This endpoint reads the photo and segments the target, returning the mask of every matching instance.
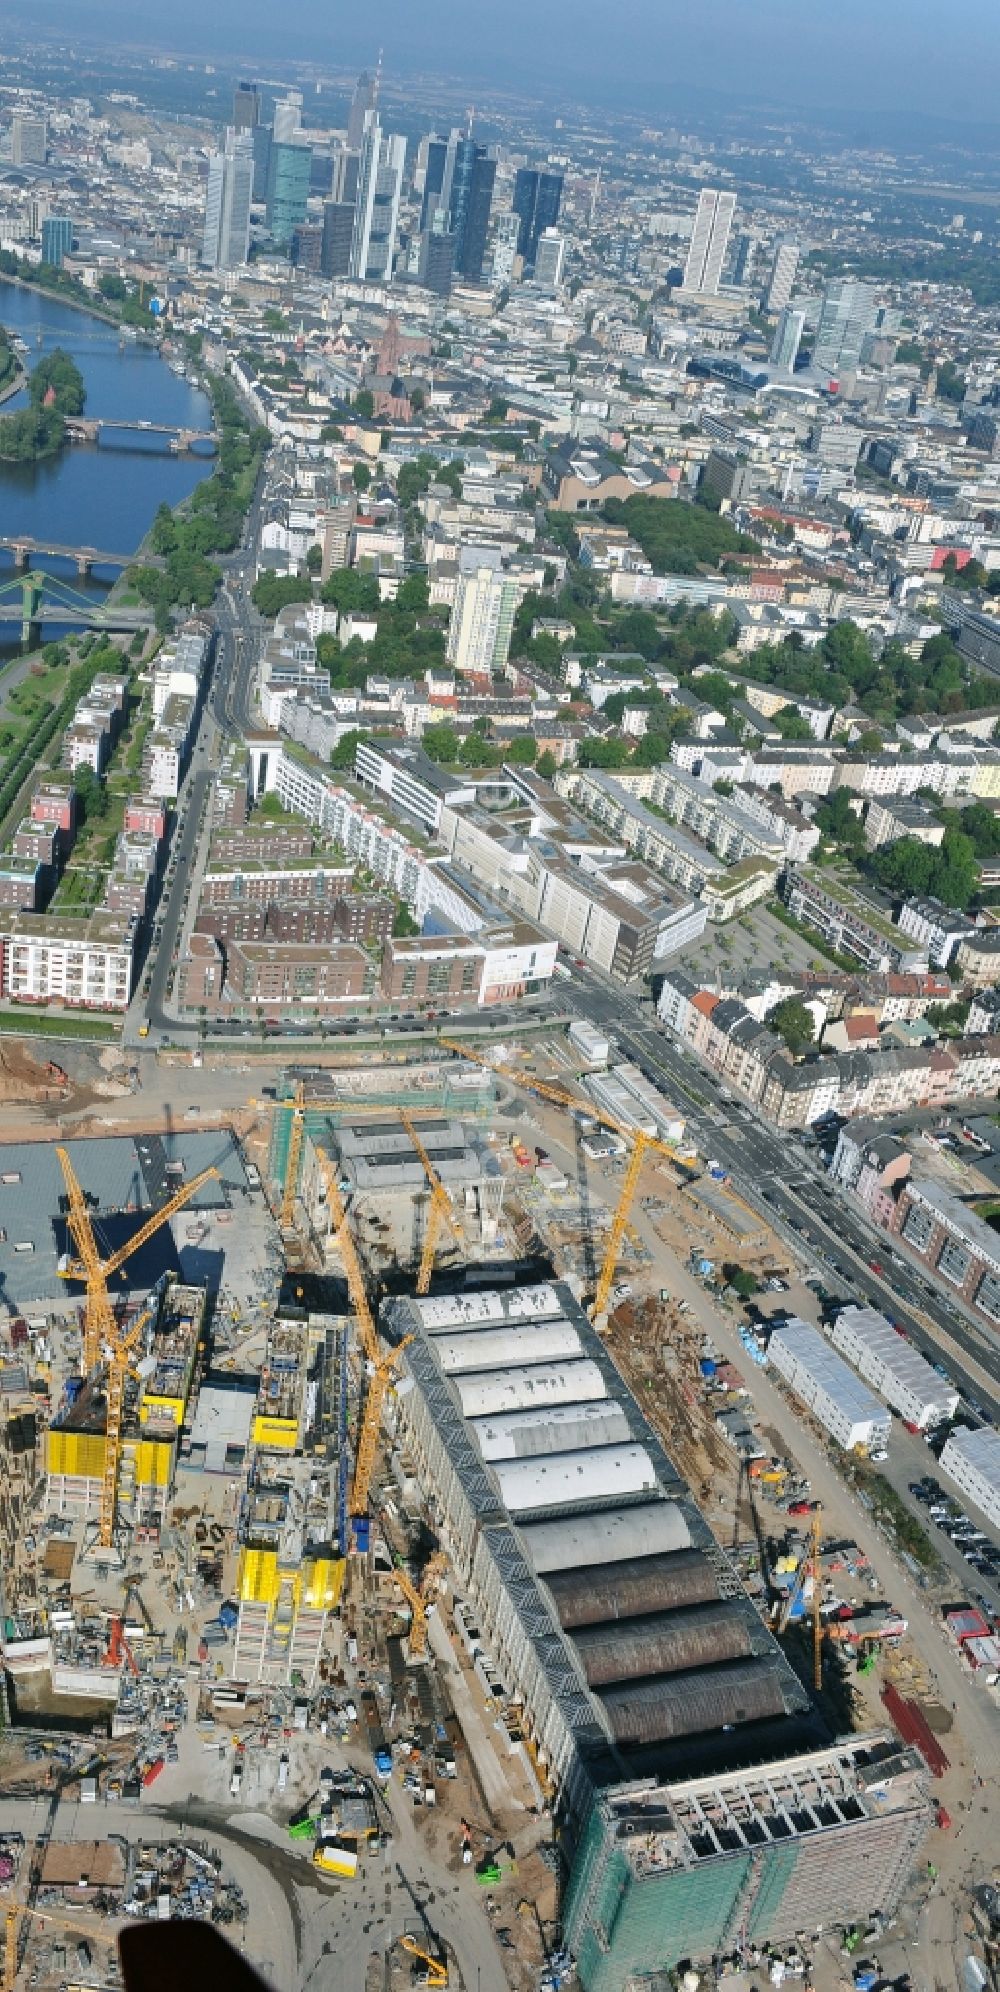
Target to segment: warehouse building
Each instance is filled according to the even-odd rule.
[[[947,1385],[914,1347],[873,1307],[851,1306],[840,1310],[831,1330],[832,1343],[903,1420],[924,1430],[953,1416],[960,1402],[960,1393]]]
[[[774,1331],[768,1343],[768,1355],[776,1370],[840,1446],[849,1451],[857,1447],[876,1456],[886,1447],[891,1431],[891,1415],[826,1343],[820,1333],[805,1322],[793,1317]]]
[[[974,1431],[962,1428],[952,1433],[942,1451],[940,1463],[965,1496],[995,1528],[1000,1528],[1000,1433],[986,1427]]]
[[[474,1616],[482,1665],[550,1778],[570,1863],[564,1925],[587,1992],[610,1992],[736,1942],[741,1930],[762,1941],[812,1929],[847,1901],[857,1916],[895,1904],[929,1816],[917,1763],[880,1735],[829,1750],[811,1702],[567,1286],[547,1285],[388,1300],[381,1314],[389,1341],[411,1336],[400,1363],[395,1440],[405,1471],[423,1491],[427,1517],[448,1555],[456,1587]]]

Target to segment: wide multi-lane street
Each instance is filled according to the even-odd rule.
[[[768,1128],[750,1109],[733,1100],[716,1076],[677,1046],[652,1019],[650,1010],[588,969],[577,967],[566,993],[567,1006],[616,1037],[621,1051],[683,1104],[691,1132],[702,1151],[717,1157],[743,1195],[778,1229],[793,1233],[797,1249],[809,1249],[825,1284],[863,1298],[896,1320],[931,1362],[946,1359],[948,1370],[968,1403],[982,1406],[1000,1420],[1000,1351],[986,1329],[974,1323],[955,1303],[938,1295],[923,1275],[890,1257],[897,1243],[872,1226],[814,1164],[794,1136]],[[873,1271],[872,1260],[883,1268],[882,1275]]]

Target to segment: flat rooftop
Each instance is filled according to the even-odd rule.
[[[70,1140],[66,1144],[75,1173],[86,1195],[93,1199],[92,1218],[100,1249],[110,1252],[122,1244],[187,1181],[210,1166],[218,1170],[220,1178],[203,1186],[179,1216],[182,1226],[191,1211],[224,1209],[249,1189],[240,1150],[230,1129]],[[0,1146],[0,1225],[7,1237],[0,1245],[0,1276],[3,1299],[17,1313],[41,1307],[61,1310],[82,1291],[58,1277],[58,1259],[67,1248],[64,1208],[65,1185],[54,1145],[42,1142]],[[165,1271],[179,1272],[177,1253],[168,1225],[123,1268],[112,1289],[117,1293],[148,1290]]]

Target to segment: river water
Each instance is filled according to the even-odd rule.
[[[211,454],[174,456],[163,440],[134,432],[93,445],[75,444],[35,464],[0,463],[0,536],[15,532],[69,546],[88,545],[123,553],[137,550],[162,500],[173,506],[189,494],[212,468]],[[206,395],[173,372],[156,350],[131,339],[122,342],[118,330],[56,299],[0,279],[0,322],[26,342],[29,350],[23,361],[28,369],[56,345],[70,352],[85,378],[88,417],[144,420],[196,429],[211,428],[211,408]],[[31,562],[67,582],[74,590],[98,603],[116,577],[118,569],[97,569],[88,582],[79,580],[74,562],[38,555]],[[0,660],[19,649],[19,625],[0,618]],[[12,555],[0,547],[0,590],[13,576]],[[23,393],[2,404],[0,414],[15,412],[27,399]],[[44,625],[44,636],[66,635],[68,625]]]

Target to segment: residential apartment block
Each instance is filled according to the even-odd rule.
[[[72,1007],[125,1011],[131,995],[137,922],[134,917],[101,909],[80,918],[25,912],[5,915],[0,923],[0,994],[12,1001],[37,1004],[60,1003]]]

